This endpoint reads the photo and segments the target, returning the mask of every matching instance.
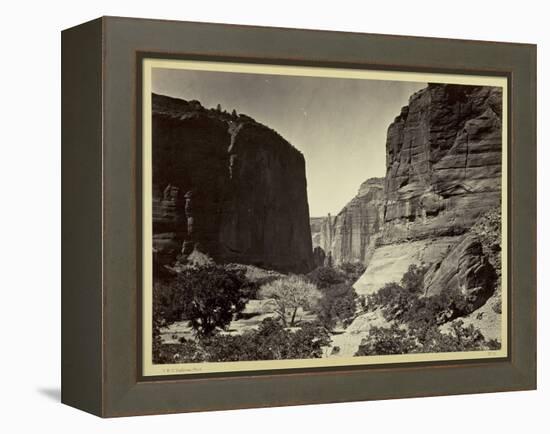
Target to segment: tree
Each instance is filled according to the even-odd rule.
[[[357,295],[352,286],[342,283],[323,288],[321,291],[323,296],[318,304],[317,312],[320,322],[328,329],[333,329],[339,320],[345,327],[353,318],[356,311],[356,301]]]
[[[162,305],[156,309],[165,320],[165,326],[172,322],[179,320],[187,319],[197,335],[202,338],[210,336],[218,329],[225,329],[233,319],[233,315],[242,312],[247,301],[246,280],[243,270],[227,270],[223,266],[213,265],[208,265],[183,271],[172,284],[172,288],[168,293],[168,297],[156,296],[157,300],[161,301]]]
[[[271,318],[265,318],[256,330],[246,330],[242,335],[217,334],[197,342],[190,340],[182,340],[177,344],[165,344],[159,356],[155,358],[156,363],[193,362],[216,362],[298,359],[320,358],[323,354],[323,349],[329,345],[331,341],[329,334],[323,327],[313,323],[306,323],[301,327],[294,330],[286,329],[278,320]]]
[[[359,262],[344,262],[339,265],[339,269],[346,275],[348,281],[352,284],[354,283],[362,276],[366,269],[365,265]]]
[[[412,293],[424,293],[424,277],[429,267],[423,264],[419,266],[415,264],[411,264],[408,269],[403,276],[401,282],[401,286],[408,291]]]
[[[480,330],[471,325],[465,327],[463,321],[459,320],[451,324],[450,332],[442,333],[437,326],[405,327],[394,323],[389,327],[380,327],[374,326],[369,330],[367,335],[362,341],[355,355],[361,356],[418,353],[451,352],[490,350],[500,349],[500,343],[493,339],[486,341]]]
[[[394,323],[388,328],[374,326],[370,328],[367,336],[362,341],[355,356],[387,355],[396,354],[405,354],[418,352],[418,345],[414,337],[405,329]]]
[[[260,289],[259,293],[261,298],[266,299],[270,299],[275,308],[275,311],[285,327],[293,327],[296,322],[296,316],[299,308],[306,310],[311,310],[322,296],[315,285],[298,276],[293,275],[275,280],[264,285]],[[290,316],[290,322],[288,321],[287,316]]]
[[[308,279],[320,289],[326,288],[333,285],[341,284],[346,282],[346,275],[341,271],[331,267],[319,267],[312,271],[307,275]]]

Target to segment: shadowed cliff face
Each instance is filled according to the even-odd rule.
[[[275,132],[246,116],[205,109],[196,101],[189,102],[153,94],[153,220],[154,246],[161,260],[168,262],[181,253],[187,255],[196,250],[206,253],[216,261],[251,264],[283,271],[308,272],[313,264],[306,185],[304,156]]]

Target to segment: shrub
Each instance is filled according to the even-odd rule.
[[[414,338],[410,336],[408,331],[394,323],[390,328],[374,327],[370,329],[367,337],[363,339],[355,355],[358,356],[382,355],[399,354],[405,354],[413,352],[417,349],[417,344]]]
[[[337,267],[344,273],[347,279],[350,284],[354,283],[362,276],[366,269],[365,265],[359,262],[344,262]]]
[[[420,294],[424,292],[424,277],[428,269],[428,266],[423,264],[419,266],[411,264],[408,269],[404,274],[401,281],[401,286],[406,290],[411,293]]]
[[[411,265],[403,277],[400,284],[393,282],[387,284],[377,292],[367,297],[367,305],[371,308],[380,307],[387,321],[396,320],[401,323],[418,324],[425,326],[439,325],[452,320],[465,312],[469,312],[472,307],[468,299],[458,290],[447,290],[435,295],[427,297],[419,297],[424,291],[423,279],[427,268]]]
[[[367,297],[367,308],[381,308],[386,321],[395,321],[390,328],[373,327],[360,345],[357,355],[406,354],[412,352],[445,352],[470,351],[501,348],[497,340],[486,341],[480,330],[470,325],[466,328],[461,320],[451,324],[451,333],[442,333],[437,326],[456,319],[459,315],[472,310],[471,302],[458,290],[447,290],[429,297],[419,297],[424,291],[423,281],[426,268],[412,265],[404,275],[400,284],[393,282],[387,284],[377,292]]]
[[[216,334],[198,342],[184,341],[180,344],[164,345],[165,349],[163,355],[165,361],[156,361],[156,363],[193,362],[216,362],[295,359],[318,358],[322,357],[322,348],[330,344],[330,338],[327,332],[318,325],[309,323],[294,331],[285,329],[279,321],[269,318],[263,321],[258,330],[247,331],[242,335],[226,335]]]
[[[395,282],[392,282],[385,285],[375,293],[367,296],[367,305],[370,307],[381,307],[385,318],[389,321],[394,320],[401,321],[406,314],[415,309],[418,297]]]
[[[315,285],[296,275],[284,277],[265,284],[261,287],[259,293],[261,298],[267,299],[271,299],[271,304],[273,304],[276,312],[285,327],[287,326],[294,327],[296,320],[296,315],[299,308],[306,310],[312,310],[316,305],[321,296]],[[290,316],[290,321],[288,321],[288,316]]]
[[[329,330],[333,328],[337,322],[341,322],[345,326],[354,317],[357,304],[357,295],[351,285],[363,274],[365,267],[360,263],[342,263],[338,268],[326,267],[319,267],[308,274],[308,279],[318,287],[323,295],[318,305],[317,313],[320,321]]]
[[[451,324],[451,333],[441,333],[439,329],[435,327],[428,328],[424,333],[420,334],[420,330],[415,331],[422,345],[421,352],[453,352],[466,351],[489,350],[494,350],[500,348],[500,344],[495,340],[486,341],[480,330],[475,328],[472,324],[464,328],[464,323],[461,319]]]
[[[331,267],[320,267],[308,273],[307,278],[320,289],[326,288],[333,285],[341,284],[346,282],[346,276],[343,272]]]
[[[390,328],[372,327],[369,331],[367,337],[363,339],[356,354],[358,356],[418,353],[451,352],[487,350],[495,350],[500,348],[500,343],[494,339],[487,341],[481,332],[472,325],[465,327],[463,321],[457,321],[452,324],[450,333],[442,333],[436,326],[414,327],[404,327],[394,323]]]
[[[345,326],[354,317],[356,309],[356,303],[357,295],[352,286],[344,283],[330,286],[321,290],[323,295],[318,304],[317,312],[320,322],[329,330],[333,328],[339,320]]]
[[[179,344],[163,344],[158,347],[157,351],[153,351],[153,362],[156,364],[181,363],[187,363],[202,362],[206,361],[207,357],[202,347],[193,341],[182,340]]]
[[[227,270],[223,266],[209,265],[185,270],[174,279],[166,282],[157,282],[153,292],[153,329],[164,327],[174,322],[186,319],[199,337],[208,337],[217,329],[224,329],[231,321],[234,314],[241,312],[244,308],[247,300],[246,279],[243,272],[238,270]]]

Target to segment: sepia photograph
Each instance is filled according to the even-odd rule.
[[[253,65],[179,60],[145,59],[143,77],[143,266],[143,375],[357,365],[503,357],[507,355],[506,209],[506,78],[288,66]]]

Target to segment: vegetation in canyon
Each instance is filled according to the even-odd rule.
[[[154,95],[153,240],[154,275],[153,296],[153,361],[157,363],[241,361],[491,350],[499,349],[502,311],[501,264],[501,90],[489,87],[433,84],[414,94],[387,130],[386,177],[369,179],[361,184],[355,197],[335,216],[309,218],[304,156],[276,132],[246,116],[204,109],[200,104]]]

